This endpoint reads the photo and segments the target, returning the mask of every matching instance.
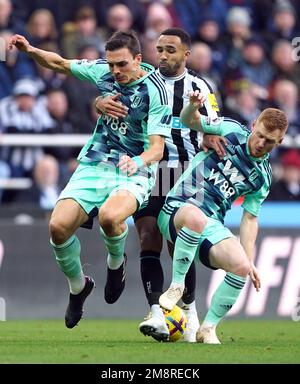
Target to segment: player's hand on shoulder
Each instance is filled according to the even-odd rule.
[[[204,134],[203,136],[202,147],[205,153],[207,153],[209,149],[211,149],[215,150],[221,160],[222,159],[226,156],[226,151],[225,146],[227,142],[226,138],[221,136],[216,135]]]
[[[15,34],[9,38],[7,46],[8,50],[12,50],[14,46],[18,49],[26,52],[30,46],[29,42],[28,41],[25,37],[21,35]]]
[[[206,98],[207,97],[198,90],[194,90],[196,91],[191,91],[189,94],[189,98],[190,104],[197,108],[201,108],[204,105]]]
[[[95,99],[94,104],[97,113],[108,116],[112,118],[124,118],[127,116],[128,112],[128,108],[119,101],[120,95],[122,94],[118,93],[114,95],[110,95],[105,97],[99,96]]]

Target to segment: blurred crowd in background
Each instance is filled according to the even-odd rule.
[[[25,35],[31,44],[45,50],[54,51],[67,59],[82,58],[92,60],[105,57],[105,42],[115,30],[132,28],[138,32],[142,46],[143,60],[156,66],[156,41],[160,33],[168,27],[182,27],[192,36],[192,47],[188,66],[209,82],[217,96],[222,115],[234,118],[250,128],[255,117],[266,107],[280,108],[287,114],[289,121],[288,138],[286,145],[274,152],[271,159],[275,176],[268,200],[300,201],[300,106],[299,102],[300,82],[300,0],[167,0],[161,1],[127,0],[0,0],[0,38],[6,39],[16,33]],[[98,117],[92,103],[98,94],[95,86],[72,77],[57,74],[40,66],[15,49],[7,53],[6,60],[0,62],[0,142],[2,133],[26,134],[91,134]],[[60,191],[77,166],[76,159],[80,147],[37,146],[33,147],[0,146],[0,179],[31,178],[32,187],[24,189],[0,189],[0,204],[33,203],[46,210],[53,208]]]

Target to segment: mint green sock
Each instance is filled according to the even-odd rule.
[[[100,232],[103,238],[108,254],[107,263],[109,268],[114,270],[119,268],[123,262],[124,258],[125,244],[128,233],[128,227],[126,224],[126,228],[124,232],[120,235],[112,237],[107,236],[101,227],[100,228]]]
[[[172,282],[180,284],[184,284],[186,273],[187,273],[194,258],[199,244],[199,239],[202,233],[198,233],[186,227],[182,227],[177,236],[174,249],[173,260],[173,267]]]
[[[228,272],[225,277],[223,281],[219,286],[213,295],[210,307],[204,320],[204,323],[209,324],[217,325],[232,307],[236,301],[240,293],[246,282],[246,278]]]
[[[80,259],[81,246],[79,240],[76,235],[72,235],[67,241],[62,244],[56,245],[50,238],[50,243],[52,246],[55,257],[58,265],[61,270],[68,278],[72,278],[78,276],[82,274],[82,269]]]

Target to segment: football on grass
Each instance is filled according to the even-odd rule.
[[[173,310],[171,311],[164,310],[165,320],[169,330],[170,334],[169,342],[175,342],[182,338],[186,328],[187,320],[186,316],[184,312],[179,306],[175,306]]]

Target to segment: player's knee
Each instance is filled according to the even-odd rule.
[[[59,220],[55,218],[51,218],[49,224],[49,230],[52,241],[56,244],[60,244],[66,241],[71,235],[71,234],[67,226],[65,225]]]
[[[101,226],[104,230],[107,229],[109,230],[120,224],[119,214],[118,214],[117,210],[114,210],[102,207],[99,213],[99,221]]]
[[[205,215],[199,215],[199,213],[191,210],[188,215],[185,216],[183,220],[183,227],[186,227],[196,232],[201,233],[203,230],[207,222],[207,219]]]
[[[153,228],[154,227],[150,228],[145,228],[145,230],[141,231],[140,234],[140,242],[141,250],[143,251],[152,250],[157,252],[161,252],[163,243],[162,240],[162,236],[158,228],[159,227]]]
[[[248,259],[244,259],[244,260],[239,261],[235,266],[233,271],[232,272],[237,275],[240,276],[245,277],[249,274],[251,267],[251,265]]]

